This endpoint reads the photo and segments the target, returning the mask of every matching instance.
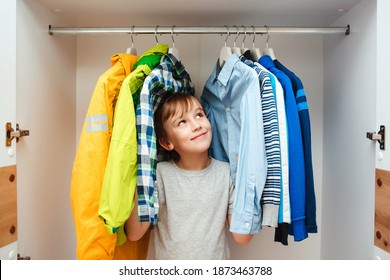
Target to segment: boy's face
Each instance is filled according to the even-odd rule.
[[[164,124],[164,128],[166,132],[166,139],[159,139],[160,143],[166,150],[174,150],[182,157],[188,155],[195,155],[203,153],[207,153],[211,142],[212,136],[211,126],[199,102],[194,98],[188,112],[183,112],[182,110],[178,110],[176,114],[167,119],[167,120]]]

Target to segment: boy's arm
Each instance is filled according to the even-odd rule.
[[[148,229],[150,226],[150,222],[139,222],[138,219],[138,196],[136,191],[135,196],[135,198],[134,207],[130,216],[128,220],[126,221],[125,226],[125,230],[127,238],[131,241],[136,241],[142,238],[142,237]]]
[[[235,242],[241,245],[245,245],[249,243],[253,237],[253,234],[244,234],[232,233],[233,238]],[[233,215],[229,214],[227,215],[227,219],[229,227],[230,227],[230,223]]]

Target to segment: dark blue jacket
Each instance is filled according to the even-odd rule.
[[[303,85],[301,79],[283,65],[277,60],[274,60],[274,63],[277,68],[282,71],[290,78],[292,85],[298,109],[302,135],[304,154],[305,167],[306,187],[305,189],[306,193],[306,227],[308,233],[317,233],[316,212],[316,204],[314,184],[312,161],[311,140],[311,130],[309,113],[307,101]]]

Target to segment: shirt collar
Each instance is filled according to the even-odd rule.
[[[266,68],[269,69],[270,66],[275,66],[273,61],[271,57],[267,55],[264,55],[260,57],[259,62],[261,64]]]
[[[138,60],[135,64],[134,66],[136,69],[138,65],[146,64],[145,63],[145,61],[149,61],[148,57],[154,56],[158,56],[160,57],[167,53],[168,49],[168,45],[166,44],[159,44],[154,46],[145,52],[143,54]]]
[[[143,53],[144,54],[140,57],[145,56],[152,54],[159,54],[163,55],[167,53],[169,48],[170,47],[166,44],[158,44],[154,46],[150,48],[150,49]]]
[[[163,55],[161,59],[160,64],[165,64],[170,65],[170,68],[172,72],[173,77],[176,79],[185,79],[191,82],[191,79],[189,74],[186,70],[184,66],[175,56],[170,53],[166,53],[168,54]]]
[[[229,56],[222,68],[220,68],[219,60],[218,59],[217,66],[217,73],[219,72],[217,79],[225,86],[226,86],[231,76],[234,69],[235,64],[239,61],[239,57],[237,55],[233,54]]]

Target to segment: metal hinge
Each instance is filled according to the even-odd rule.
[[[31,260],[31,257],[27,256],[23,257],[19,254],[17,254],[17,260]]]
[[[371,140],[376,141],[380,144],[380,148],[381,150],[385,150],[385,126],[381,124],[380,129],[377,133],[373,132],[367,132],[366,137]]]
[[[6,124],[6,147],[10,147],[12,143],[12,141],[15,137],[17,143],[20,140],[18,139],[25,136],[29,136],[29,130],[20,130],[18,124],[16,124],[16,129],[15,131],[12,127],[12,123],[8,122]]]

